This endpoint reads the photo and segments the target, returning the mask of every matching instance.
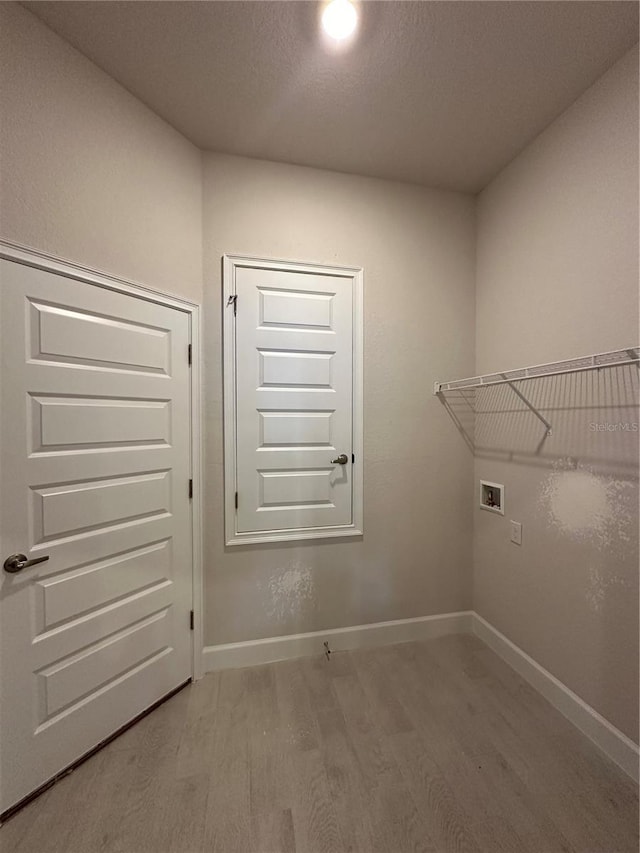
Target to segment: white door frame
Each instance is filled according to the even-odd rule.
[[[201,365],[200,305],[189,300],[157,291],[144,285],[128,281],[39,251],[33,248],[0,240],[0,258],[47,271],[91,285],[130,295],[184,312],[189,317],[192,352],[190,431],[191,445],[190,460],[193,485],[192,508],[192,551],[193,557],[192,580],[192,607],[194,614],[194,627],[192,633],[192,677],[194,681],[202,677],[203,623],[202,521],[201,387]]]
[[[222,257],[223,277],[222,287],[224,400],[223,407],[224,431],[224,467],[225,541],[227,546],[257,544],[282,541],[315,540],[342,537],[359,537],[363,536],[364,496],[363,473],[364,449],[363,385],[364,349],[364,289],[362,268],[273,259],[244,255],[226,254]],[[236,391],[236,332],[234,315],[237,292],[235,271],[240,267],[245,267],[321,274],[352,278],[353,284],[353,419],[352,423],[353,437],[352,449],[357,463],[353,470],[353,522],[347,526],[238,534],[236,530],[235,495],[237,488],[237,433],[235,397]]]

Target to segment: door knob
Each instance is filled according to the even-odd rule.
[[[336,463],[342,465],[346,465],[348,461],[348,458],[346,454],[340,454],[336,459],[332,460],[333,465],[334,464]]]
[[[33,559],[29,559],[23,554],[14,554],[6,559],[3,566],[4,570],[9,573],[16,573],[24,569],[49,560],[49,556],[48,555]]]

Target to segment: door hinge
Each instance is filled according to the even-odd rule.
[[[235,495],[235,509],[238,509],[238,493],[236,490]]]
[[[189,487],[188,491],[189,497],[191,500],[193,497],[193,479],[189,479]]]
[[[233,294],[229,296],[227,303],[227,308],[229,305],[233,305],[233,311],[235,317],[237,313],[237,301],[238,297],[237,294]]]
[[[192,365],[192,346],[190,343],[188,346],[188,364],[191,365]]]
[[[194,630],[194,612],[192,609],[190,612],[190,630]]]

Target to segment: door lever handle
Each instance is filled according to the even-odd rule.
[[[6,559],[3,565],[4,570],[9,573],[16,573],[24,569],[49,560],[49,556],[48,555],[33,559],[29,559],[23,554],[14,554]]]
[[[341,454],[335,459],[331,460],[333,465],[334,464],[346,465],[348,461],[348,458],[346,454]]]

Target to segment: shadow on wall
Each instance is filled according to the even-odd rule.
[[[638,480],[640,421],[639,392],[640,372],[636,364],[551,376],[512,383],[551,426],[550,435],[542,422],[507,384],[444,392],[439,397],[465,442],[477,457],[540,466],[571,468],[586,467],[595,474]]]

